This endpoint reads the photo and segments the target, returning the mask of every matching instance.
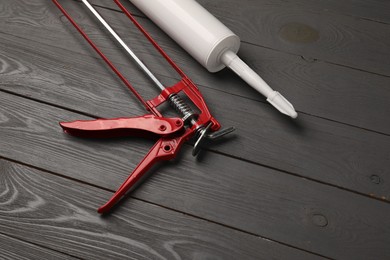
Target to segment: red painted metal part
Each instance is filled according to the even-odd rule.
[[[156,107],[167,100],[167,99],[171,94],[175,94],[183,91],[192,102],[198,107],[201,112],[197,121],[198,125],[193,126],[196,128],[200,125],[206,124],[211,121],[212,125],[211,129],[214,131],[218,130],[221,127],[217,120],[212,117],[202,95],[197,87],[191,80],[177,65],[168,55],[158,44],[152,37],[141,25],[134,17],[122,4],[120,0],[113,0],[118,6],[133,23],[144,35],[159,52],[167,61],[177,72],[182,78],[178,83],[171,87],[166,88],[160,95],[151,101],[147,102],[150,107]]]
[[[101,57],[112,70],[121,80],[126,86],[140,101],[145,107],[148,111],[149,110],[159,116],[161,116],[157,110],[155,111],[150,108],[142,97],[130,83],[116,67],[104,54],[94,43],[88,36],[67,12],[61,5],[58,1],[59,0],[52,0],[53,2],[60,10],[64,15],[71,23],[83,37],[90,45]]]
[[[114,0],[114,1],[118,6],[125,14],[134,24],[145,36],[151,43],[160,53],[170,64],[182,77],[188,78],[185,74],[174,62],[163,50],[151,36],[140,24],[122,4],[119,0]]]
[[[176,157],[183,143],[193,137],[198,127],[211,124],[211,130],[215,131],[220,128],[220,124],[211,114],[199,90],[196,86],[174,62],[125,8],[118,0],[113,0],[126,15],[145,36],[167,61],[178,73],[182,77],[180,81],[174,85],[166,88],[156,97],[148,101],[144,100],[142,97],[130,83],[116,67],[104,54],[66,11],[57,0],[52,0],[53,2],[83,37],[115,73],[127,87],[152,114],[131,118],[102,119],[67,122],[61,122],[60,124],[64,131],[72,135],[83,137],[95,137],[100,138],[122,136],[158,137],[158,140],[148,153],[107,203],[98,209],[98,213],[107,213],[146,172],[156,163],[160,161],[170,160]],[[190,99],[200,112],[195,123],[191,127],[185,128],[182,119],[178,118],[164,118],[156,108],[168,100],[170,95],[179,93],[183,93]]]
[[[81,120],[70,122],[61,122],[60,124],[64,131],[69,134],[80,137],[107,138],[123,136],[139,136],[146,137],[150,134],[151,137],[155,136],[166,137],[172,136],[179,133],[179,131],[184,130],[184,124],[181,118],[165,118],[152,115],[144,115],[144,116],[128,118],[101,119],[91,120]]]
[[[99,213],[105,213],[109,212],[112,207],[131,189],[133,185],[139,181],[144,174],[156,163],[160,161],[165,161],[170,160],[176,157],[183,143],[189,139],[193,132],[188,128],[184,134],[176,138],[160,138],[144,158],[138,165],[132,173],[119,188],[107,203],[100,207],[98,210]]]

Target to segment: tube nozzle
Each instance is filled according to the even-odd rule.
[[[293,118],[297,118],[297,113],[291,103],[278,92],[273,90],[265,81],[244,62],[233,52],[228,50],[222,54],[221,59],[222,62],[239,76],[247,83],[257,91],[267,97],[267,101],[271,104],[278,110],[282,113],[289,116]]]

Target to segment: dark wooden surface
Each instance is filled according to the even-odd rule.
[[[184,145],[178,160],[160,165],[140,187],[126,197],[110,215],[102,217],[95,210],[108,199],[152,145],[152,141],[133,138],[105,140],[87,140],[71,137],[63,133],[58,125],[59,121],[105,117],[135,116],[145,114],[144,109],[97,57],[49,0],[0,0],[0,225],[0,259],[311,259],[324,258],[347,259],[390,259],[390,119],[390,35],[389,2],[376,0],[316,1],[232,0],[198,1],[242,38],[240,56],[294,104],[299,114],[298,120],[291,120],[275,111],[265,100],[228,70],[211,75],[130,4],[126,4],[169,54],[198,85],[215,117],[225,126],[234,126],[238,129],[234,135],[210,147],[197,158],[191,156],[191,143]],[[145,97],[153,97],[157,92],[115,45],[78,1],[61,1]],[[165,84],[175,82],[175,75],[167,69],[162,60],[136,32],[110,0],[90,0]]]

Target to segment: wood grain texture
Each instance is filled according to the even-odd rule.
[[[372,7],[363,18],[364,3],[359,0],[346,12],[340,13],[352,0],[337,4],[332,0],[323,1],[319,4],[307,0],[289,1],[243,1],[237,8],[237,1],[200,2],[246,37],[240,55],[273,86],[285,94],[302,113],[298,121],[291,122],[279,114],[247,87],[237,88],[243,84],[227,70],[215,75],[209,74],[147,20],[141,20],[169,53],[199,85],[213,113],[224,126],[235,126],[238,130],[235,136],[216,144],[196,159],[190,156],[191,145],[185,145],[179,160],[162,165],[154,170],[154,174],[107,218],[100,218],[94,211],[108,198],[145,154],[153,142],[134,138],[110,140],[83,140],[62,134],[57,122],[63,120],[88,119],[87,114],[102,117],[144,115],[144,110],[96,57],[49,1],[37,0],[0,1],[0,157],[35,167],[47,172],[36,170],[7,161],[0,161],[0,234],[14,237],[6,242],[9,246],[13,239],[36,243],[38,247],[55,249],[77,257],[91,259],[101,258],[230,259],[311,259],[316,256],[304,251],[331,258],[350,259],[389,259],[390,203],[388,166],[390,159],[390,134],[388,77],[360,71],[365,69],[380,75],[389,67],[386,61],[389,25],[369,20],[381,20],[378,8],[387,4],[372,0]],[[117,50],[76,1],[65,1],[83,26],[113,59],[145,96],[155,96],[147,81],[127,61],[123,53]],[[128,41],[164,82],[174,82],[173,75],[142,40],[127,28],[128,24],[115,10],[98,9]],[[104,6],[112,1],[94,0]]]
[[[384,58],[389,55],[390,31],[390,25],[333,14],[307,10],[293,4],[286,8],[283,1],[267,1],[268,5],[261,5],[256,1],[246,0],[238,5],[236,1],[227,3],[223,0],[209,3],[205,7],[219,6],[210,11],[224,22],[228,27],[237,32],[243,41],[282,51],[325,61],[380,74],[390,76],[390,63]],[[305,43],[295,40],[305,36],[309,32],[301,27],[291,27],[291,32],[294,37],[288,40],[281,38],[281,30],[285,27],[294,24],[302,24],[310,27],[319,34],[318,40]]]
[[[390,111],[388,86],[390,82],[389,78],[329,64],[307,57],[296,56],[258,47],[248,44],[244,44],[240,54],[269,84],[282,93],[292,102],[298,111],[309,114],[384,133],[390,135],[390,124],[387,115]],[[29,22],[23,25],[16,23],[3,24],[1,31],[9,33],[18,32],[17,35],[43,43],[89,55],[94,55],[83,40],[75,36],[76,32],[70,28],[68,23],[64,19],[65,26],[60,23],[58,11],[42,3],[42,9],[36,9],[43,14],[39,19],[32,19],[33,15],[28,14],[28,9],[22,12],[24,6],[16,7],[12,5],[6,10],[14,16],[22,15]],[[265,102],[264,98],[246,85],[231,72],[226,70],[214,75],[209,73],[202,68],[156,28],[148,22],[142,21],[169,53],[189,75],[194,81],[204,87],[210,88]],[[165,82],[171,82],[172,73],[166,70],[161,61],[154,54],[143,40],[134,37],[133,32],[129,33],[129,24],[115,12],[99,9],[105,17],[107,17],[130,44],[143,58],[153,71],[157,72]],[[130,79],[141,77],[135,69],[128,69],[130,63],[123,53],[118,50],[107,37],[103,37],[104,33],[96,29],[96,24],[87,17],[80,7],[76,16],[85,26],[99,44],[116,62],[121,64]],[[57,56],[58,49],[53,48],[52,54]],[[51,33],[41,34],[42,30],[47,30]],[[38,3],[43,0],[33,0]],[[13,41],[12,45],[18,44]],[[2,37],[8,38],[6,34]]]
[[[301,8],[309,10],[313,10],[328,13],[326,12],[335,13],[341,15],[350,16],[356,18],[365,19],[378,22],[385,23],[390,23],[390,19],[388,15],[388,11],[390,8],[390,4],[388,1],[378,0],[372,0],[368,1],[364,0],[348,0],[346,1],[330,0],[315,2],[308,0],[302,1],[289,1],[288,3],[292,5],[298,6]]]
[[[23,241],[1,234],[0,235],[0,245],[1,243],[0,252],[1,259],[6,260],[12,260],[16,259],[21,260],[38,260],[45,259],[49,260],[66,259],[78,259],[73,257],[48,249],[32,244]]]
[[[17,237],[86,259],[230,259],[316,259],[316,256],[302,252],[262,239],[197,219],[156,206],[135,200],[127,200],[122,207],[116,210],[114,214],[103,217],[98,215],[95,210],[94,205],[103,203],[110,194],[105,191],[12,163],[0,159],[0,167],[1,171],[0,180],[1,187],[0,198],[3,205],[0,211],[0,224],[2,232],[11,234]],[[19,253],[16,258],[21,259],[24,253]]]
[[[225,126],[233,126],[237,128],[237,138],[231,141],[221,142],[211,148],[216,151],[275,168],[358,192],[389,200],[390,184],[386,181],[389,177],[387,163],[390,157],[390,137],[305,115],[301,115],[298,121],[290,121],[269,106],[255,101],[203,87],[202,91],[215,116]],[[145,114],[144,110],[124,88],[107,72],[105,67],[97,64],[93,58],[64,51],[59,57],[56,49],[45,46],[41,49],[37,46],[34,53],[19,44],[17,50],[7,47],[16,40],[2,46],[7,49],[7,53],[3,53],[4,72],[3,83],[0,88],[65,107],[102,117],[132,116]],[[383,181],[379,184],[372,183],[371,176],[379,176]],[[132,78],[140,87],[145,81],[140,78]],[[149,96],[153,93],[150,87],[142,90]],[[388,120],[381,123],[387,127],[390,123]],[[60,116],[51,120],[60,121]],[[78,118],[67,118],[73,120]]]
[[[336,12],[327,12],[326,6],[331,6],[336,10],[340,8],[327,1],[319,4],[312,1],[304,1],[264,0],[260,1],[246,0],[242,1],[234,0],[207,1],[199,1],[204,7],[217,17],[233,31],[239,35],[242,41],[286,52],[318,59],[329,62],[390,76],[390,65],[384,57],[390,54],[388,47],[390,40],[390,25],[343,15]],[[303,26],[310,26],[320,37],[315,41],[303,42],[298,39],[307,36],[308,31]],[[289,27],[290,32],[294,37],[287,39],[283,39],[281,32],[285,27],[294,24],[304,25],[297,27]],[[379,3],[376,8],[375,1],[373,7],[370,2],[364,5],[370,5],[369,9],[388,11],[390,6],[388,3]],[[355,5],[362,6],[355,9],[364,9],[362,1],[355,3],[348,2],[340,4],[345,9],[352,9],[352,14]],[[93,0],[101,6],[112,4],[102,0]],[[364,13],[371,13],[369,10]]]
[[[328,257],[359,258],[371,256],[390,255],[388,250],[389,204],[304,179],[210,152],[206,154],[197,161],[190,154],[190,147],[184,146],[180,161],[162,166],[132,196],[157,204],[242,230]],[[0,98],[3,106],[1,110],[0,144],[2,148],[0,155],[14,160],[21,160],[25,163],[112,190],[117,188],[146,151],[146,143],[142,140],[86,140],[69,137],[62,133],[57,125],[56,120],[84,118],[76,114],[3,93]],[[103,201],[97,203],[87,203],[95,210]],[[385,183],[374,184],[370,181],[372,186],[385,186]],[[130,207],[123,203],[119,209]],[[102,200],[108,198],[108,194],[104,193]]]
[[[309,0],[286,0],[282,2],[265,0],[248,0],[240,2],[246,4],[256,4],[261,7],[272,5],[289,9],[291,8],[296,9],[301,9],[307,11],[314,11],[322,13],[329,13],[352,17],[385,23],[390,23],[390,19],[387,12],[390,8],[390,4],[388,1],[378,0],[372,0],[368,1],[364,0],[347,0],[343,1],[331,0],[327,0],[318,2],[314,2]],[[111,1],[97,0],[90,0],[90,3],[112,9],[119,10],[116,4]],[[203,0],[197,0],[201,5],[205,6],[210,10],[216,10],[224,7],[217,4],[213,4],[209,1]],[[225,0],[226,3],[237,3],[237,0]],[[134,8],[133,12],[138,15],[144,15]]]
[[[388,1],[378,0],[372,0],[368,1],[364,0],[348,0],[344,1],[330,0],[315,2],[308,0],[303,0],[301,1],[286,1],[285,4],[288,5],[288,8],[294,6],[301,9],[317,11],[325,13],[335,13],[339,15],[351,16],[357,18],[386,23],[390,23],[390,20],[387,12],[390,8],[390,4]],[[200,0],[201,2],[204,0]]]

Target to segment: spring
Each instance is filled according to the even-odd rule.
[[[183,121],[186,121],[196,116],[195,112],[186,104],[180,96],[176,94],[172,94],[169,98],[170,103],[175,109],[183,118]]]

